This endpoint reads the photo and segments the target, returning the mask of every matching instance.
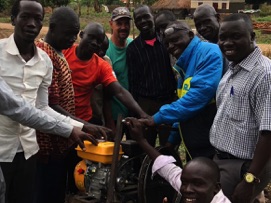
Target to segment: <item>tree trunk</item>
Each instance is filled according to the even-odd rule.
[[[78,17],[82,16],[81,15],[81,3],[82,2],[78,1]]]
[[[130,8],[130,0],[126,0],[126,7],[129,8]]]
[[[94,8],[95,12],[101,12],[101,7],[98,0],[94,0]]]

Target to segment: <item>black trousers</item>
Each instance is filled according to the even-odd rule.
[[[1,167],[2,169],[6,184],[6,203],[32,203],[33,201],[35,191],[34,190],[35,186],[36,168],[37,155],[33,155],[33,156],[26,160],[22,151],[21,153],[17,153],[13,161],[11,162],[0,162]]]

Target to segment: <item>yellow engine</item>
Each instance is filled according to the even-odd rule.
[[[93,145],[90,141],[85,141],[84,143],[87,151],[83,151],[79,146],[76,148],[78,156],[84,159],[78,163],[75,168],[74,173],[75,183],[77,187],[81,192],[85,192],[97,199],[100,199],[102,195],[102,191],[106,191],[109,178],[111,165],[112,163],[114,148],[114,142],[99,142],[98,146]],[[122,148],[120,145],[119,158],[120,159],[123,153]]]

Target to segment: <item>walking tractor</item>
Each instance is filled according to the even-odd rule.
[[[79,146],[76,148],[78,156],[82,158],[75,168],[74,173],[75,181],[78,188],[84,195],[78,197],[82,203],[106,202],[107,203],[115,202],[128,203],[145,203],[162,202],[164,197],[168,197],[169,202],[174,202],[177,198],[177,192],[162,178],[158,175],[151,177],[152,160],[144,153],[136,142],[132,140],[121,141],[121,135],[122,123],[118,121],[117,128],[117,135],[114,142],[102,141],[96,146],[85,140],[86,151],[82,151]],[[162,154],[175,156],[174,157],[177,161],[177,165],[182,166],[180,159],[177,153],[164,147],[157,148]]]

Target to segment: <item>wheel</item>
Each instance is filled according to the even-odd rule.
[[[153,162],[148,155],[144,158],[139,174],[138,187],[138,197],[139,203],[162,203],[164,197],[168,197],[168,203],[175,202],[178,195],[177,196],[178,193],[173,189],[169,183],[160,176],[159,175],[155,175],[153,179],[151,178],[152,172],[152,168]],[[176,165],[182,167],[182,163],[179,156],[176,151],[174,151],[166,147],[157,147],[159,148],[155,148],[162,154],[165,155],[169,155],[173,156],[176,160]]]

